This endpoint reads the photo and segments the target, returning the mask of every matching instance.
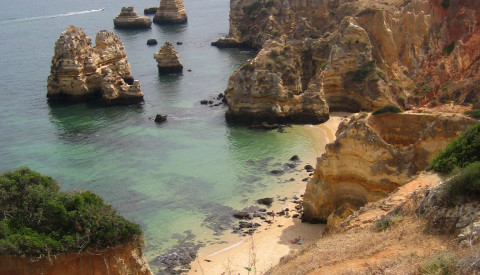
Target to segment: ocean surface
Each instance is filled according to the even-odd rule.
[[[254,204],[255,199],[267,196],[283,196],[282,190],[292,190],[306,174],[300,169],[317,155],[315,148],[322,147],[306,126],[286,127],[285,132],[252,130],[242,126],[227,125],[224,116],[225,110],[223,106],[212,107],[200,104],[200,100],[214,98],[226,88],[229,75],[242,63],[255,56],[254,52],[235,49],[220,49],[210,46],[211,42],[228,33],[229,0],[183,0],[188,16],[188,24],[172,26],[153,25],[150,30],[115,30],[112,19],[119,14],[121,7],[133,5],[140,16],[144,8],[159,5],[159,1],[87,0],[67,0],[9,1],[1,0],[0,13],[0,172],[25,166],[55,178],[65,191],[89,189],[99,194],[125,217],[140,224],[145,233],[146,253],[148,261],[185,241],[201,241],[207,244],[221,241],[221,237],[229,233],[230,211]],[[55,42],[67,26],[72,24],[83,28],[94,42],[96,33],[102,29],[110,30],[119,36],[125,46],[134,78],[139,80],[146,101],[139,106],[102,107],[89,104],[54,106],[48,103],[46,97],[46,84]],[[184,73],[176,75],[159,76],[153,55],[165,41],[172,41],[184,66]],[[291,156],[297,154],[304,161],[292,169],[285,166]],[[168,122],[157,126],[152,119],[157,113],[168,114]],[[146,40],[153,37],[160,43],[156,46],[146,46]],[[286,173],[277,176],[269,172],[274,169],[285,169]],[[180,40],[184,45],[175,45]]]

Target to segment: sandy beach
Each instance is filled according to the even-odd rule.
[[[228,239],[226,244],[211,245],[200,249],[196,261],[191,263],[192,268],[188,274],[262,274],[277,264],[283,256],[287,255],[291,251],[301,248],[318,239],[323,235],[325,225],[317,224],[302,223],[300,219],[291,217],[296,211],[291,211],[290,216],[277,216],[268,218],[271,224],[261,221],[262,226],[251,235],[240,237],[232,234]],[[319,125],[307,126],[312,132],[315,138],[327,138],[327,142],[332,142],[335,138],[335,133],[340,122],[348,113],[332,113],[328,121]],[[296,204],[291,200],[283,204],[274,203],[268,211],[280,211],[285,208],[294,209]],[[303,183],[296,194],[303,194],[306,186],[306,182],[302,182],[300,178],[295,181]],[[301,237],[303,244],[292,243],[293,239]],[[318,153],[318,157],[324,152],[324,148],[314,148]],[[313,164],[317,163],[314,159]]]

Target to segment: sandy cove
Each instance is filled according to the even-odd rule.
[[[325,225],[316,224],[302,223],[299,218],[293,218],[291,214],[289,217],[283,216],[275,216],[270,224],[263,222],[261,227],[251,235],[243,237],[233,236],[229,239],[227,244],[213,245],[199,249],[197,260],[191,263],[192,268],[188,274],[247,274],[251,273],[246,269],[253,267],[252,274],[261,274],[279,263],[280,259],[291,252],[301,248],[319,239],[323,234]],[[313,126],[307,126],[312,132],[315,138],[327,138],[327,143],[332,142],[335,138],[335,133],[340,122],[348,113],[332,113],[328,121],[322,124]],[[294,209],[296,204],[291,201],[284,204],[275,203],[267,211],[279,211],[285,208]],[[300,236],[305,244],[302,245],[297,244],[290,242]],[[298,193],[303,194],[305,189],[306,184],[304,181]],[[315,148],[320,155],[324,152],[324,148]],[[296,181],[302,183],[301,178],[297,178]]]

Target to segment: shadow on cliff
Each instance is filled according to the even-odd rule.
[[[293,249],[299,249],[310,243],[319,239],[323,234],[325,230],[325,225],[321,224],[302,223],[300,219],[296,218],[294,220],[294,225],[288,227],[283,230],[278,243],[286,245]],[[300,236],[304,243],[303,245],[296,244],[291,242]]]

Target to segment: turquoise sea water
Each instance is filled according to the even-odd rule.
[[[134,6],[139,15],[143,15],[143,8],[159,5],[159,1],[67,0],[45,0],[33,1],[22,0],[5,3],[0,10],[0,150],[0,172],[26,166],[57,179],[63,190],[88,189],[98,193],[124,216],[140,224],[145,233],[147,259],[151,260],[193,233],[196,241],[215,242],[214,236],[224,232],[219,229],[221,224],[228,224],[229,215],[221,214],[252,204],[255,199],[265,196],[273,196],[297,183],[288,181],[292,176],[303,177],[300,168],[288,170],[283,176],[274,176],[268,171],[282,168],[292,155],[298,154],[302,160],[314,159],[316,152],[313,148],[319,146],[305,127],[286,128],[285,134],[274,131],[255,131],[239,126],[227,126],[224,117],[224,107],[211,107],[199,104],[201,99],[210,99],[224,91],[229,75],[240,65],[256,53],[234,49],[219,49],[210,46],[210,42],[228,33],[229,0],[184,0],[188,15],[188,24],[175,26],[153,26],[150,30],[128,31],[114,29],[112,19],[119,13],[122,6]],[[86,104],[51,106],[46,99],[46,83],[55,42],[66,27],[71,24],[84,28],[93,41],[98,30],[106,29],[115,32],[125,45],[133,76],[140,81],[146,101],[140,106],[103,107]],[[165,41],[172,41],[185,68],[182,75],[158,76],[154,54]],[[150,119],[158,113],[169,114],[168,122],[158,126]],[[159,45],[152,47],[145,45],[148,38],[157,38]],[[181,41],[184,45],[175,45],[175,41]]]

